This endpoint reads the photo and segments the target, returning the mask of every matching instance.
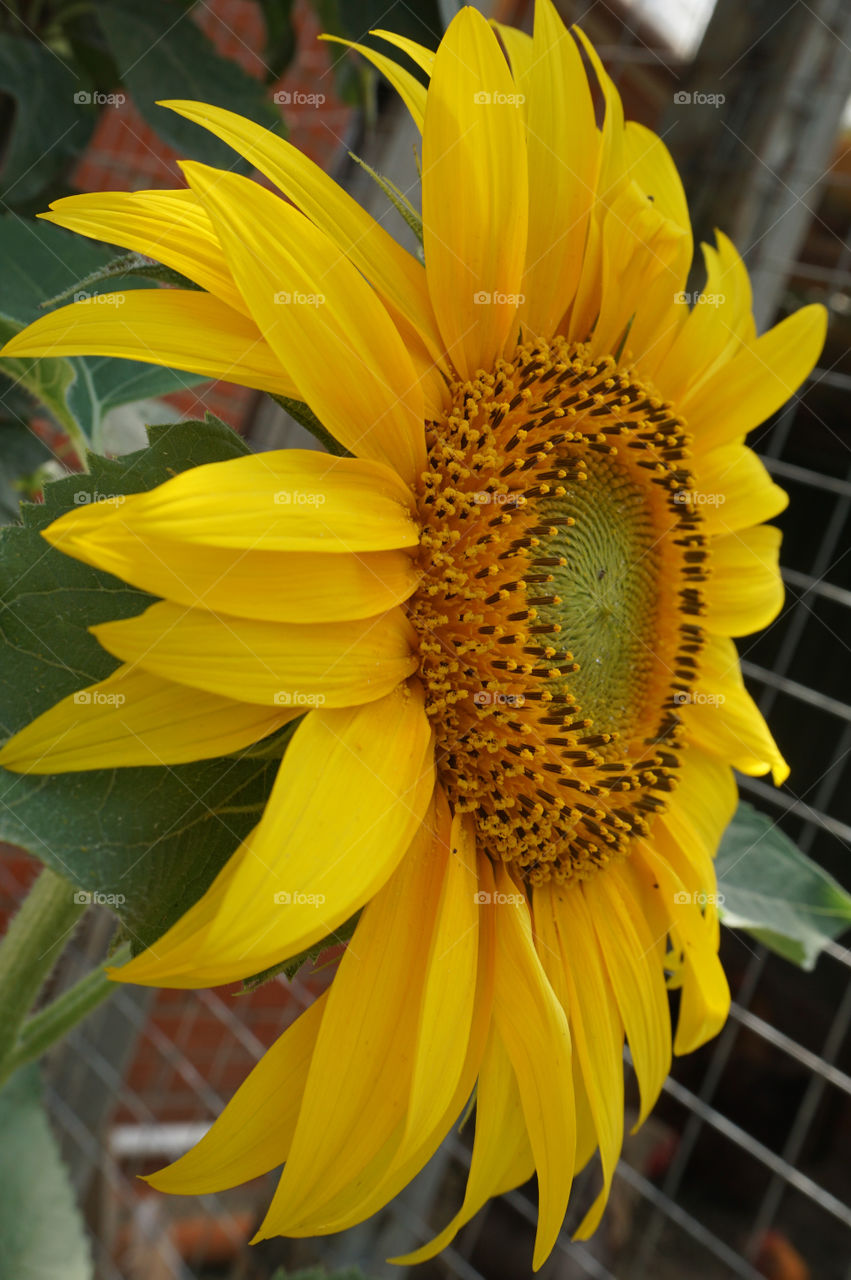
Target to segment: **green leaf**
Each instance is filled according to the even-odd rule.
[[[93,1280],[93,1266],[81,1214],[75,1202],[71,1186],[43,1106],[40,1076],[36,1067],[26,1067],[15,1074],[0,1091],[0,1187],[0,1252],[3,1277],[19,1280]]]
[[[21,499],[31,497],[42,488],[43,481],[39,470],[52,458],[50,451],[43,441],[33,434],[24,422],[17,420],[0,422],[0,524],[11,522],[17,518]]]
[[[116,277],[124,279],[136,276],[149,280],[171,284],[186,289],[201,290],[199,286],[180,273],[153,260],[140,253],[128,252],[117,257],[87,275],[45,302],[41,305],[50,308],[68,302],[74,294],[83,291],[91,291],[94,285],[114,281]]]
[[[0,92],[14,99],[14,119],[3,153],[2,184],[6,206],[20,206],[34,200],[47,185],[54,182],[73,158],[82,151],[93,129],[96,113],[74,101],[80,85],[78,77],[62,58],[40,41],[10,36],[5,33],[0,45]]]
[[[0,771],[0,838],[21,846],[85,890],[107,895],[136,947],[150,944],[197,899],[261,816],[280,761],[274,756],[246,754],[174,767],[106,770],[47,776],[29,776]],[[118,665],[87,631],[96,622],[136,615],[149,605],[151,597],[50,548],[37,532],[80,501],[145,490],[192,466],[246,454],[245,443],[220,421],[210,419],[151,428],[149,448],[115,461],[92,456],[90,474],[67,477],[45,487],[44,504],[23,507],[24,526],[0,529],[0,638],[4,647],[0,669],[0,712],[4,734],[11,734],[65,696],[106,676]]]
[[[234,61],[221,57],[188,12],[176,16],[174,5],[165,0],[107,0],[96,7],[100,22],[126,87],[141,115],[155,131],[184,157],[247,173],[251,167],[241,158],[236,163],[232,149],[199,126],[155,105],[159,99],[192,99],[229,109],[283,135],[284,125],[279,112],[269,100],[263,83],[253,78]]]
[[[76,357],[72,358],[0,359],[0,371],[15,383],[26,387],[82,449],[84,437],[98,442],[103,416],[112,408],[140,399],[151,398],[196,385],[204,379],[196,375],[135,361],[98,357]],[[0,269],[4,283],[0,305],[0,336],[4,341],[42,314],[45,301],[86,291],[79,286],[93,280],[115,261],[113,252],[46,222],[32,222],[9,215],[0,220]],[[138,278],[123,276],[111,277],[108,292],[120,292],[144,286]]]
[[[728,927],[743,929],[779,955],[806,969],[812,969],[825,945],[851,927],[851,898],[837,881],[797,849],[788,837],[770,820],[747,803],[741,802],[723,837],[716,861],[719,894],[724,896],[719,906],[721,918]]]

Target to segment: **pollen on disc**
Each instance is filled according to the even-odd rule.
[[[455,808],[473,815],[480,847],[531,884],[589,876],[645,833],[677,781],[681,735],[678,708],[691,691],[701,647],[706,541],[688,467],[690,437],[670,406],[607,360],[592,360],[584,347],[558,340],[521,344],[514,359],[453,388],[451,410],[428,426],[428,466],[420,502],[422,584],[407,606],[420,641],[420,673],[436,737],[438,773]]]

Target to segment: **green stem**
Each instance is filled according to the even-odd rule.
[[[76,901],[74,888],[68,881],[49,869],[44,868],[12,921],[0,947],[0,1065],[16,1043],[21,1025],[85,907]]]
[[[109,997],[115,990],[115,984],[107,976],[104,967],[97,967],[49,1005],[28,1019],[20,1028],[17,1042],[0,1065],[0,1085],[20,1067],[38,1058]],[[120,966],[130,959],[130,945],[124,943],[109,959],[110,966]]]

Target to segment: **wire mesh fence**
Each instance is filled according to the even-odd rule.
[[[700,235],[717,223],[730,231],[754,274],[757,312],[763,327],[804,301],[822,300],[830,309],[830,330],[822,363],[796,398],[757,434],[756,450],[792,498],[782,524],[787,605],[772,627],[740,644],[744,672],[792,767],[791,781],[778,790],[758,779],[741,778],[743,791],[826,869],[846,881],[851,818],[851,641],[851,452],[845,406],[851,379],[851,133],[842,112],[851,92],[851,13],[843,3],[741,3],[612,2],[562,5],[563,15],[587,29],[625,98],[627,114],[660,131],[681,164]],[[675,1065],[651,1119],[625,1143],[606,1217],[591,1242],[572,1242],[571,1234],[600,1185],[595,1167],[584,1173],[557,1249],[540,1274],[547,1280],[587,1276],[610,1280],[722,1279],[845,1280],[851,1275],[851,1192],[847,1153],[851,1127],[851,951],[833,943],[810,974],[798,970],[742,934],[725,933],[721,952],[734,995],[731,1019],[718,1039]],[[48,1064],[48,1105],[92,1233],[99,1280],[202,1280],[215,1276],[262,1280],[279,1266],[360,1264],[369,1277],[403,1274],[384,1260],[429,1238],[458,1204],[470,1155],[470,1132],[454,1133],[411,1187],[366,1225],[331,1240],[248,1244],[275,1184],[272,1174],[233,1192],[178,1200],[151,1193],[136,1177],[163,1165],[197,1139],[256,1060],[328,980],[324,971],[238,995],[231,991],[154,993],[124,988],[52,1054]],[[437,1259],[414,1270],[419,1279],[519,1280],[528,1275],[535,1219],[534,1187],[524,1187],[489,1205]],[[109,928],[94,910],[57,982],[66,985],[103,955]],[[29,870],[9,859],[0,888],[9,904],[20,898]],[[400,118],[389,109],[378,120],[382,148],[399,148]],[[520,3],[499,16],[529,26],[531,7]],[[632,1118],[638,1098],[630,1075]]]

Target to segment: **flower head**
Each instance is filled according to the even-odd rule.
[[[714,852],[737,799],[732,769],[786,776],[782,758],[743,684],[733,638],[766,625],[782,605],[777,531],[764,525],[787,501],[742,439],[802,384],[822,348],[824,311],[809,306],[757,338],[745,268],[728,239],[705,249],[708,285],[692,307],[683,292],[693,253],[689,221],[677,173],[661,140],[623,117],[620,100],[591,46],[564,29],[549,0],[538,0],[532,38],[459,12],[435,55],[387,34],[431,76],[428,90],[394,63],[382,61],[423,131],[423,266],[288,143],[217,107],[169,104],[234,146],[293,202],[236,175],[186,163],[187,190],[65,198],[48,215],[62,225],[156,256],[202,288],[129,292],[115,317],[76,304],[41,318],[6,348],[12,355],[102,353],[163,362],[304,400],[353,457],[288,450],[199,467],[115,507],[89,507],[61,517],[45,533],[56,547],[162,597],[141,616],[94,629],[122,665],[101,685],[125,698],[59,703],[14,738],[0,756],[5,767],[41,771],[183,761],[238,750],[300,716],[262,820],[194,908],[116,978],[188,988],[245,978],[302,952],[364,909],[331,987],[269,1050],[198,1147],[151,1180],[164,1190],[204,1193],[287,1163],[261,1235],[335,1232],[372,1214],[420,1170],[478,1087],[475,1141],[465,1203],[445,1231],[414,1258],[435,1253],[489,1197],[538,1175],[537,1267],[548,1256],[563,1221],[573,1177],[599,1150],[603,1185],[578,1234],[593,1232],[604,1207],[623,1136],[623,1042],[629,1040],[645,1117],[663,1084],[673,1049],[667,988],[681,988],[674,1052],[689,1052],[722,1026],[730,999],[719,961]],[[598,128],[584,51],[605,104]]]

